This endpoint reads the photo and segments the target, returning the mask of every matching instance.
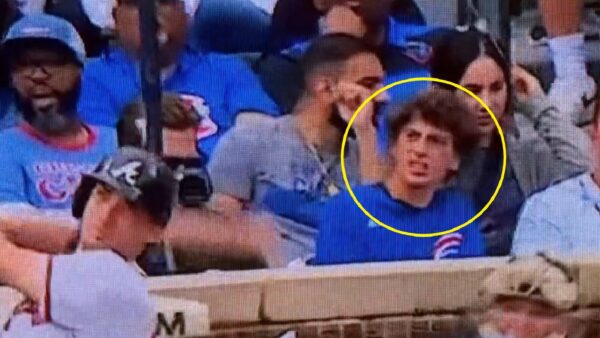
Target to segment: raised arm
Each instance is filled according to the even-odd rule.
[[[535,135],[539,136],[540,149],[544,148],[549,149],[549,158],[541,163],[536,163],[545,167],[539,171],[542,175],[538,178],[539,182],[533,186],[534,191],[553,182],[583,171],[590,169],[592,165],[591,154],[591,140],[589,136],[583,129],[576,126],[572,123],[568,112],[559,111],[545,95],[537,79],[516,65],[513,69],[513,82],[515,89],[515,112],[525,116],[532,122]],[[526,130],[522,132],[530,132]]]
[[[387,166],[384,158],[380,153],[377,146],[377,130],[374,123],[374,116],[376,112],[376,105],[371,100],[356,117],[352,125],[352,128],[356,136],[356,140],[358,144],[359,162],[359,167],[361,179],[361,183],[368,184],[379,182],[383,180]],[[351,83],[340,83],[337,88],[337,93],[339,101],[338,105],[338,110],[341,116],[344,120],[349,121],[356,110],[371,94],[368,89],[359,85]],[[348,151],[348,147],[346,145],[346,155]]]

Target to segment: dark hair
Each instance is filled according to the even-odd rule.
[[[162,123],[165,128],[176,130],[183,130],[197,126],[200,121],[200,116],[196,110],[192,105],[187,110],[179,95],[174,93],[163,93],[161,115]],[[121,117],[117,124],[117,135],[119,147],[130,146],[143,148],[145,146],[142,134],[137,125],[137,120],[146,120],[146,113],[142,99],[138,99],[124,107]]]
[[[344,63],[353,56],[364,53],[371,53],[376,54],[375,50],[361,39],[345,34],[338,34],[325,35],[314,40],[300,61],[301,70],[305,80],[309,76],[317,72],[325,72],[332,75],[337,74],[342,70]]]
[[[396,142],[403,128],[412,121],[419,118],[436,127],[452,133],[454,151],[461,157],[467,154],[474,148],[477,143],[477,136],[474,129],[475,124],[470,115],[463,113],[468,109],[459,98],[450,91],[446,89],[438,88],[433,88],[421,93],[414,99],[408,103],[403,105],[394,107],[391,111],[388,120],[389,134],[388,147],[392,147]]]
[[[510,68],[503,51],[490,36],[472,29],[464,32],[460,32],[455,30],[446,34],[433,42],[433,54],[430,62],[431,76],[456,83],[459,83],[471,63],[481,56],[487,56],[494,60],[497,65],[501,68],[505,79],[506,85],[510,87]],[[448,89],[454,90],[454,86]]]

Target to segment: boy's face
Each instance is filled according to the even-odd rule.
[[[436,189],[445,183],[450,172],[458,170],[459,157],[454,148],[454,142],[452,134],[445,130],[438,128],[418,117],[414,119],[404,126],[391,150],[391,155],[395,161],[394,168],[395,176],[403,180],[405,185],[414,189]]]

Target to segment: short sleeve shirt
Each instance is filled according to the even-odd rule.
[[[513,254],[520,255],[536,254],[541,251],[556,255],[580,255],[597,254],[600,250],[600,188],[589,172],[566,180],[531,196],[526,202],[518,221],[512,248]]]
[[[221,135],[232,126],[238,113],[244,111],[259,112],[271,115],[279,115],[279,109],[263,90],[259,80],[246,64],[234,56],[215,54],[203,54],[187,48],[182,54],[174,73],[162,82],[163,91],[182,94],[195,105],[202,105],[204,114],[202,124],[199,128],[197,137],[200,149],[209,156]],[[84,70],[79,109],[82,119],[91,124],[112,127],[116,126],[125,107],[141,95],[141,83],[137,63],[127,56],[124,51],[114,48],[101,57],[88,62]]]
[[[321,219],[315,264],[332,264],[412,260],[431,260],[485,256],[485,246],[477,222],[455,232],[438,237],[418,238],[396,234],[382,227],[366,216],[357,206],[346,192],[326,203]],[[449,230],[469,220],[476,212],[472,202],[461,192],[450,189],[437,191],[429,205],[423,208],[418,208],[392,197],[383,184],[354,187],[355,196],[367,210],[381,221],[399,230],[415,233],[434,233]]]
[[[0,188],[0,203],[25,203],[41,209],[70,209],[73,195],[79,184],[82,173],[91,172],[104,157],[109,155],[117,149],[116,136],[113,129],[100,127],[87,126],[89,138],[85,145],[75,148],[59,148],[45,142],[30,125],[23,123],[19,126],[0,132]]]
[[[215,192],[231,196],[249,203],[253,208],[264,208],[276,214],[283,207],[294,209],[301,207],[305,204],[323,201],[343,190],[345,186],[340,165],[340,159],[338,153],[325,157],[321,157],[305,143],[294,125],[294,117],[290,115],[269,120],[253,126],[237,126],[225,135],[216,149],[213,157],[209,163],[209,171],[214,184]],[[293,216],[279,218],[282,232],[289,241],[289,259],[304,258],[314,253],[314,242],[317,230],[312,226],[304,224]],[[358,149],[354,141],[350,140],[346,146],[346,167],[349,181],[356,184],[359,179],[358,164]]]
[[[156,325],[156,314],[148,293],[145,281],[132,266],[112,251],[99,250],[79,252],[71,255],[56,256],[51,260],[49,270],[46,302],[43,309],[33,307],[16,314],[10,321],[5,332],[0,334],[1,338],[92,338],[103,337],[126,338],[152,338]]]

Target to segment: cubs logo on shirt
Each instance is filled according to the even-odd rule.
[[[33,169],[35,177],[35,185],[41,197],[45,200],[52,203],[63,203],[72,197],[80,182],[82,173],[89,172],[94,169],[92,165],[87,165],[59,162],[42,162],[34,164]]]
[[[180,96],[184,103],[188,105],[195,110],[198,114],[200,118],[200,122],[197,131],[196,137],[198,141],[202,140],[215,134],[218,132],[218,128],[217,124],[213,121],[210,115],[211,111],[204,98],[198,96],[188,95],[180,95]]]
[[[458,255],[460,248],[463,243],[464,239],[463,235],[459,233],[452,233],[441,237],[435,242],[433,250],[433,256],[434,260],[438,260],[452,255]]]

